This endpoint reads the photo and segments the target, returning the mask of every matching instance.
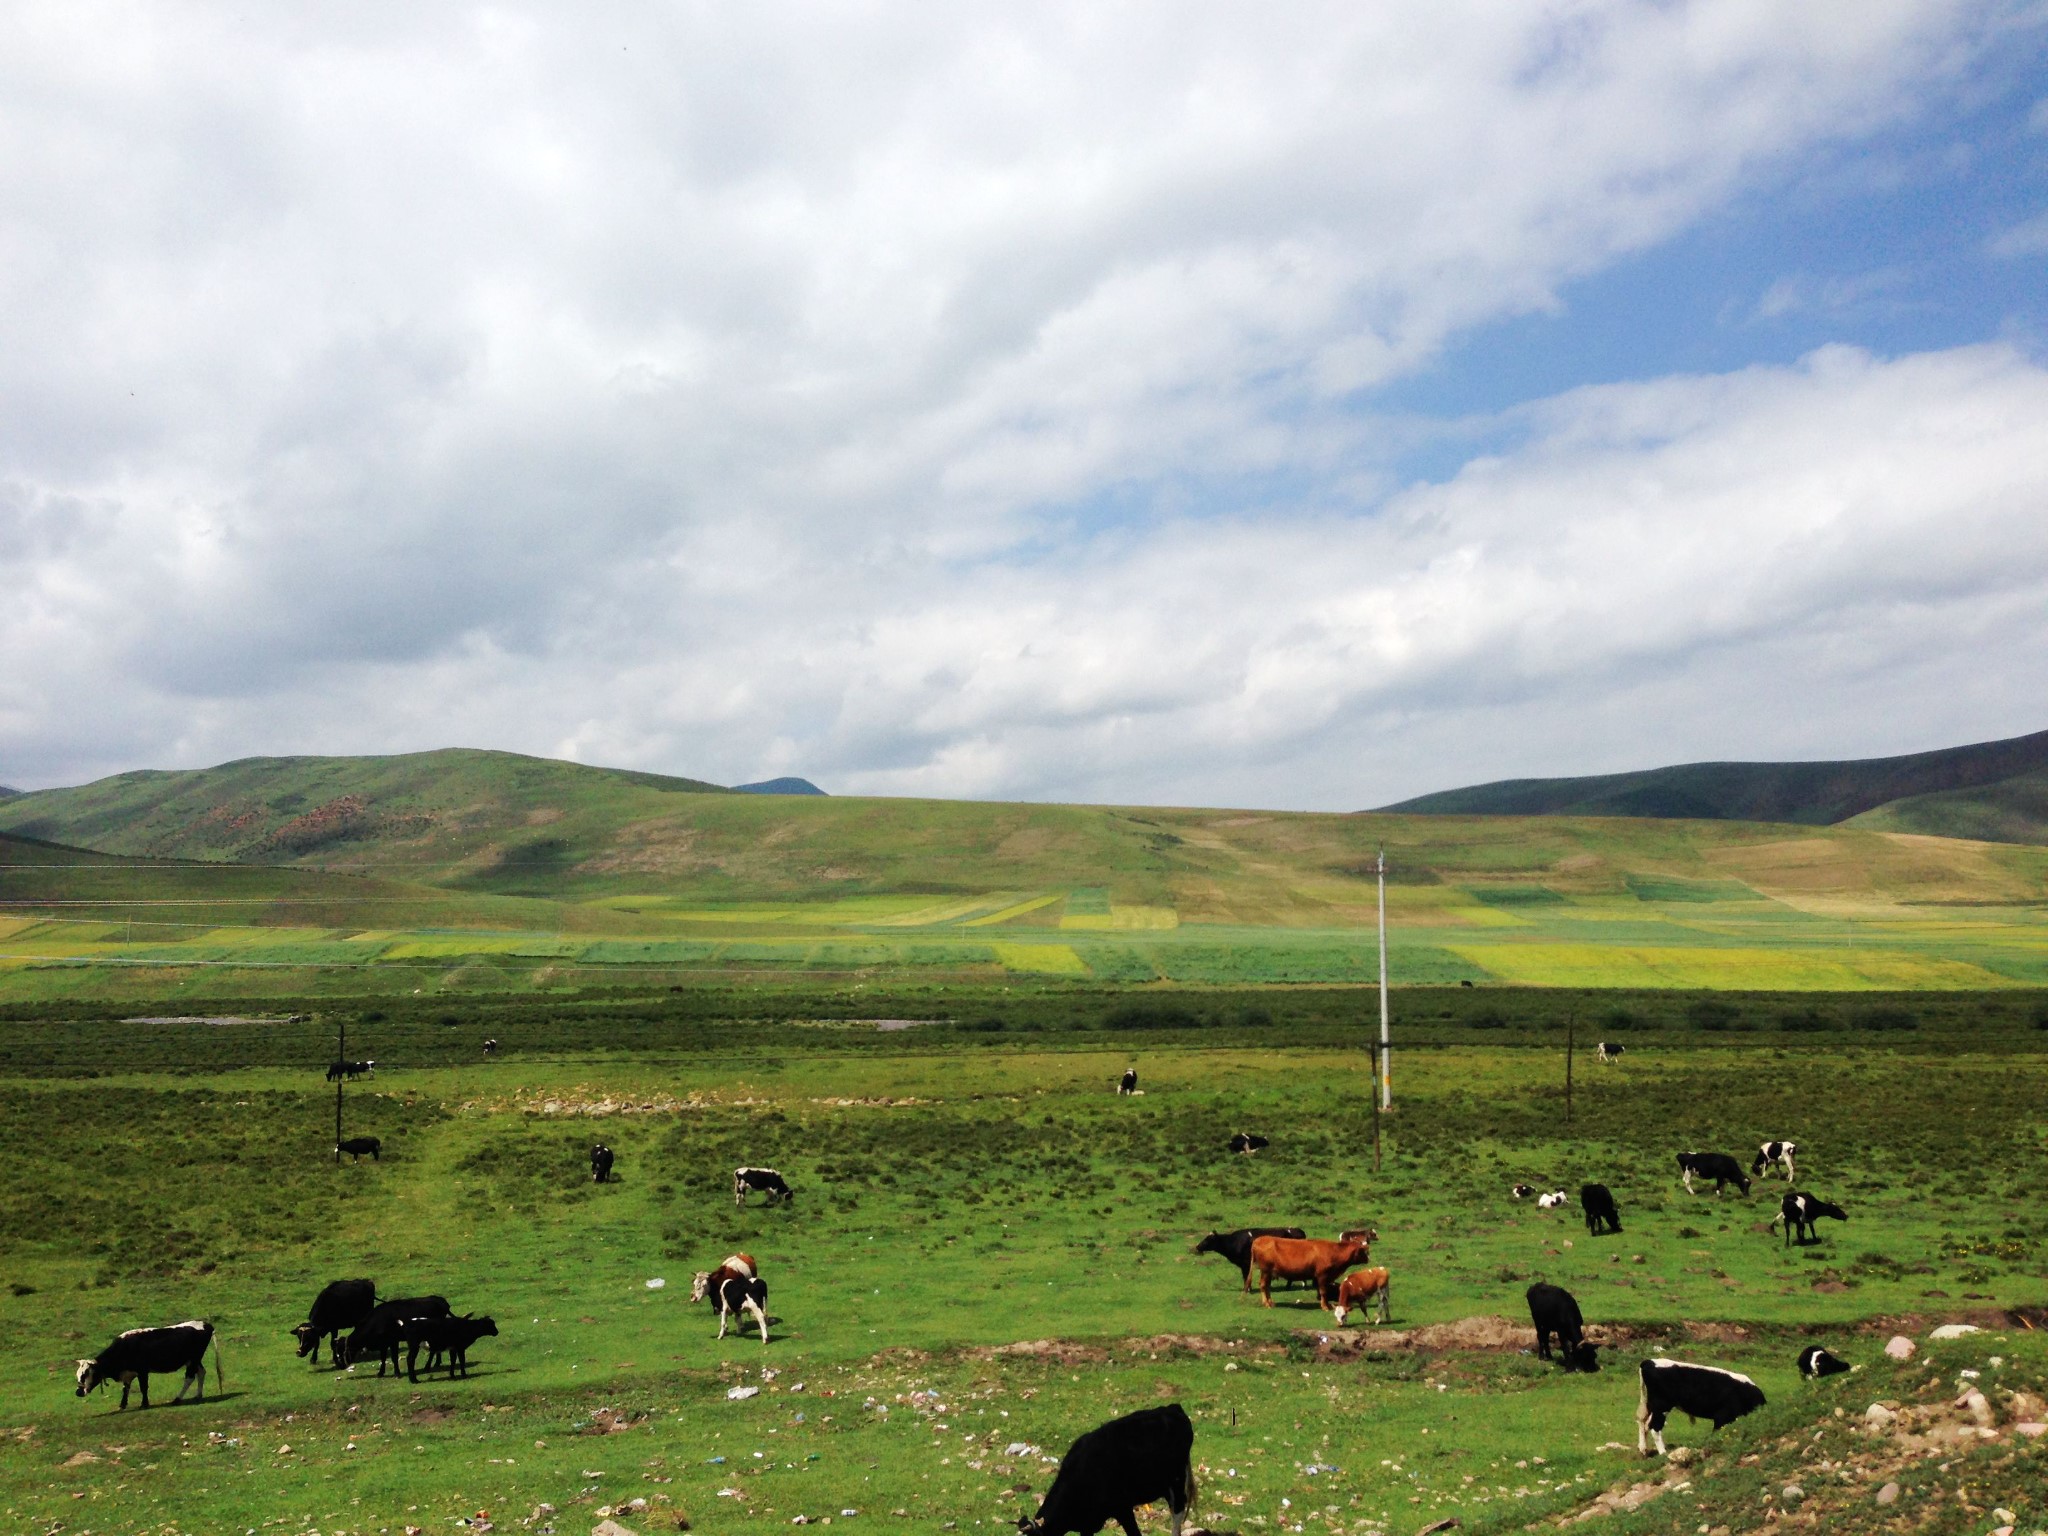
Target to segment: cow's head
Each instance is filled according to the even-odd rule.
[[[322,1332],[312,1323],[306,1322],[295,1326],[290,1331],[298,1343],[298,1357],[303,1358],[312,1353],[317,1347]]]
[[[1574,1346],[1566,1345],[1563,1351],[1567,1368],[1590,1373],[1598,1372],[1598,1344],[1582,1341]]]
[[[494,1320],[488,1316],[473,1320],[473,1325],[479,1336],[498,1336],[499,1330]]]
[[[1340,1232],[1337,1239],[1341,1242],[1353,1242],[1367,1244],[1378,1240],[1379,1236],[1375,1227],[1366,1227],[1347,1229]]]
[[[1223,1251],[1225,1234],[1212,1232],[1203,1238],[1194,1246],[1193,1253],[1198,1254]]]
[[[100,1371],[97,1359],[79,1359],[76,1363],[77,1396],[82,1398],[109,1379]]]
[[[1745,1197],[1751,1193],[1751,1179],[1738,1173],[1736,1179],[1740,1191]]]
[[[708,1297],[711,1277],[711,1272],[697,1272],[693,1278],[690,1300],[694,1302],[704,1301]]]

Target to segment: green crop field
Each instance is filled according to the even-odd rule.
[[[1335,992],[1092,994],[1082,1019],[1056,981],[1039,991],[985,991],[963,1020],[879,1031],[873,1018],[916,1019],[917,993],[687,991],[612,1002],[417,1001],[321,1017],[130,1021],[101,1009],[16,1007],[0,1031],[0,1133],[11,1176],[0,1192],[0,1379],[8,1396],[0,1500],[9,1530],[87,1532],[586,1530],[610,1514],[631,1530],[763,1530],[796,1522],[990,1530],[1030,1511],[1072,1436],[1118,1411],[1178,1399],[1197,1422],[1198,1522],[1215,1530],[1407,1533],[1449,1516],[1476,1532],[1518,1530],[1648,1479],[1657,1496],[1598,1527],[1623,1532],[1762,1524],[1790,1480],[1831,1530],[1884,1525],[1874,1492],[1894,1460],[1913,1529],[1977,1531],[1997,1504],[2044,1525],[2044,1449],[2009,1428],[2048,1380],[2048,1351],[2029,1329],[2048,1286],[2048,1012],[2008,992],[1886,999],[1429,990],[1409,995],[1378,1171],[1357,1008]],[[409,1382],[299,1362],[286,1331],[326,1279],[359,1275],[495,1317],[468,1379]],[[1233,1268],[1189,1249],[1212,1226],[1377,1226],[1399,1338],[1332,1326],[1301,1291],[1246,1299]],[[225,1395],[127,1413],[71,1394],[72,1363],[125,1327],[201,1316],[220,1329]],[[1750,1371],[1771,1406],[1719,1435],[1675,1419],[1670,1440],[1708,1454],[1667,1478],[1634,1457],[1634,1362],[1656,1348]],[[1678,1148],[1740,1150],[1772,1135],[1800,1141],[1801,1182],[1849,1209],[1809,1248],[1767,1230],[1781,1183],[1744,1198],[1685,1195],[1670,1160]],[[1570,1287],[1609,1340],[1607,1370],[1569,1377],[1521,1352],[1522,1289],[1539,1276]],[[1942,1405],[1977,1371],[1998,1426],[1964,1446],[1872,1439],[1859,1425],[1867,1403]],[[728,1335],[687,1299],[690,1274],[742,1248],[771,1284],[772,1342]],[[333,1163],[333,1097],[319,1073],[339,1022],[378,1073],[346,1092],[347,1129],[384,1139],[381,1162]],[[1572,1188],[1592,1178],[1615,1188],[1625,1232],[1592,1240],[1576,1217],[1511,1200],[1513,1182]],[[1577,1065],[1567,1120],[1560,1009],[1632,1044],[1616,1066]],[[742,1161],[778,1166],[798,1190],[792,1207],[734,1209],[729,1170]],[[1811,1339],[1862,1365],[1855,1377],[1802,1384],[1792,1358]],[[585,1159],[595,1137],[618,1151],[618,1183],[593,1186]],[[1920,1338],[1922,1355],[1898,1366],[1880,1348],[1895,1328]],[[1928,1326],[1955,1316],[1990,1331],[1930,1345]],[[1273,1138],[1258,1158],[1222,1150],[1238,1128]],[[1135,1061],[1143,1093],[1118,1099],[1110,1086]]]

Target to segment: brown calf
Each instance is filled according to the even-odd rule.
[[[1271,1308],[1270,1287],[1273,1278],[1314,1281],[1320,1308],[1329,1309],[1332,1284],[1343,1271],[1369,1259],[1369,1238],[1353,1236],[1333,1241],[1271,1237],[1257,1237],[1252,1244],[1251,1262],[1261,1273],[1261,1293],[1265,1306]]]
[[[1344,1326],[1348,1312],[1361,1308],[1377,1298],[1378,1305],[1373,1321],[1375,1326],[1390,1319],[1390,1271],[1382,1266],[1369,1269],[1356,1270],[1344,1276],[1338,1286],[1333,1310],[1336,1326]]]

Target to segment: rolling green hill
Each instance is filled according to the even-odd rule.
[[[2048,844],[2048,771],[2015,777],[1985,786],[1913,796],[1891,802],[1851,819],[1854,825],[1883,830],[2012,843]]]
[[[2042,842],[2048,819],[2042,815],[2039,776],[2048,773],[2048,730],[2017,738],[1891,758],[1813,763],[1699,763],[1603,776],[1510,780],[1423,795],[1385,809],[1414,814],[1525,816],[1571,815],[1753,821],[1819,825],[1837,824],[1899,802],[1936,800],[1887,823],[1898,829],[2003,841]],[[2034,787],[2000,795],[1998,785],[2033,782]]]

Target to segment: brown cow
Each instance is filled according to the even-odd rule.
[[[1314,1281],[1320,1308],[1329,1309],[1331,1285],[1344,1270],[1368,1261],[1370,1238],[1361,1233],[1347,1236],[1336,1241],[1263,1237],[1253,1240],[1250,1263],[1261,1272],[1261,1294],[1266,1307],[1271,1308],[1270,1287],[1273,1278]]]
[[[1348,1312],[1367,1305],[1377,1298],[1378,1306],[1373,1321],[1375,1326],[1389,1320],[1390,1298],[1390,1272],[1384,1266],[1369,1269],[1355,1270],[1343,1277],[1338,1286],[1333,1310],[1336,1326],[1344,1326]]]

